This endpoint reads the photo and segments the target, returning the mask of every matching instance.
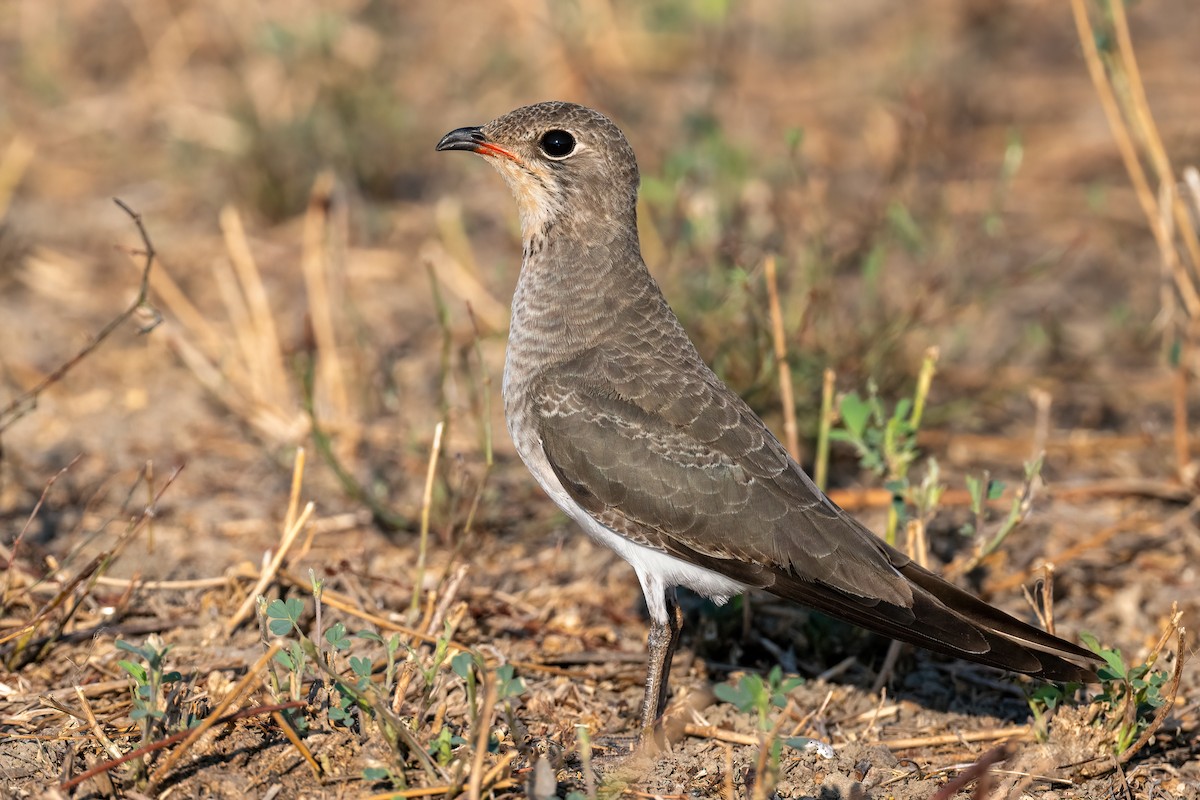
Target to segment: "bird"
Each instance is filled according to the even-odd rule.
[[[720,604],[750,589],[761,590],[875,632],[943,654],[1051,681],[1093,683],[1099,658],[1090,651],[1021,621],[936,575],[885,542],[824,495],[753,410],[708,367],[642,260],[635,210],[640,180],[636,157],[627,137],[606,115],[579,104],[552,100],[518,108],[483,125],[457,128],[441,138],[435,150],[479,153],[499,171],[516,198],[522,238],[522,264],[513,296],[502,387],[506,423],[517,452],[545,493],[593,539],[615,551],[634,568],[649,610],[648,663],[638,736],[642,742],[657,729],[667,702],[669,673],[683,623],[675,589],[685,587]]]

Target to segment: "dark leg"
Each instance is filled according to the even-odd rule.
[[[648,641],[648,666],[645,692],[642,707],[640,740],[644,742],[653,735],[653,731],[660,721],[667,702],[669,690],[669,676],[674,652],[677,646],[682,625],[682,612],[676,601],[674,588],[667,590],[665,597],[667,613],[667,622],[652,621]]]

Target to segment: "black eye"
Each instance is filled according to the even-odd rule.
[[[576,146],[575,138],[568,132],[561,130],[552,130],[545,133],[540,140],[540,146],[544,153],[553,158],[564,158],[572,153]]]

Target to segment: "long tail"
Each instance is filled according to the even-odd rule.
[[[905,642],[971,661],[1054,681],[1087,683],[1099,680],[1091,666],[1103,661],[1092,652],[1025,623],[993,607],[912,562],[895,565],[912,588],[914,602],[911,609],[859,597],[816,583],[802,581],[778,571],[774,584],[767,590],[781,597],[812,607],[829,615]]]

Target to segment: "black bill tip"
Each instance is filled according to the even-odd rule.
[[[486,139],[480,127],[476,126],[457,128],[443,136],[436,146],[436,151],[461,150],[479,152],[486,143]]]

